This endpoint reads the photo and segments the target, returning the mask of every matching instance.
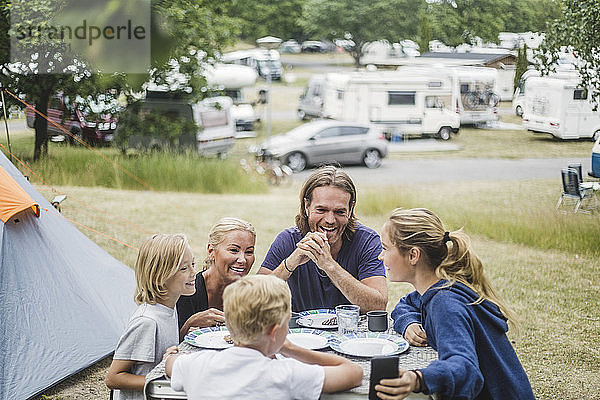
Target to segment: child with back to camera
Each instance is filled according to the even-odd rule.
[[[408,209],[396,209],[384,225],[382,236],[383,251],[380,256],[389,271],[390,281],[411,283],[417,289],[401,299],[392,313],[394,328],[411,344],[417,346],[431,345],[438,353],[438,359],[424,369],[412,371],[401,370],[398,378],[381,380],[375,388],[380,399],[403,399],[412,392],[437,393],[444,399],[489,399],[524,400],[535,399],[528,378],[507,336],[508,322],[515,323],[513,314],[499,297],[484,273],[481,261],[471,250],[469,237],[460,230],[451,232],[445,230],[439,218],[426,208]]]
[[[106,385],[112,389],[116,389],[114,399],[144,399],[143,392],[145,375],[161,361],[163,354],[176,352],[179,341],[178,319],[175,305],[181,295],[192,295],[195,291],[195,272],[193,254],[186,237],[181,234],[156,234],[145,241],[140,249],[135,266],[136,286],[135,299],[138,307],[130,319],[127,327],[119,341],[106,377]]]
[[[171,377],[171,386],[176,390],[184,390],[190,400],[211,399],[318,399],[321,393],[341,391],[360,385],[362,380],[362,368],[341,356],[304,349],[294,345],[286,339],[291,312],[291,296],[289,288],[285,281],[270,275],[250,275],[228,285],[223,294],[226,325],[234,342],[234,346],[221,351],[206,350],[186,355],[169,355],[166,361],[166,374]],[[288,358],[281,359],[271,358],[278,352]]]

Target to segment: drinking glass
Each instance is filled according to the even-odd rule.
[[[358,333],[358,328],[360,308],[358,305],[340,305],[335,307],[336,311],[338,327],[338,333],[342,335],[352,333]]]

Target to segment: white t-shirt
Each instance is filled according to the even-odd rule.
[[[319,399],[322,390],[325,374],[323,366],[306,364],[291,358],[281,359],[272,359],[253,349],[235,346],[221,351],[204,351],[180,356],[175,360],[172,371],[171,384],[172,389],[185,391],[189,400],[210,399],[255,399],[259,400],[268,399],[282,400],[287,399]]]
[[[130,373],[137,375],[146,375],[161,361],[166,349],[179,343],[178,319],[176,310],[158,303],[152,304],[142,303],[136,310],[130,319],[126,329],[120,339],[112,359],[125,360],[132,360],[136,361]],[[140,400],[144,398],[142,391],[124,390],[116,390],[113,399],[118,400]]]

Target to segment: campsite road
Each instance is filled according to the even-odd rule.
[[[392,185],[408,183],[431,183],[475,181],[495,181],[541,179],[555,179],[560,183],[560,170],[573,162],[581,162],[585,175],[590,168],[590,158],[508,159],[449,159],[384,160],[383,165],[377,169],[368,169],[362,166],[350,166],[345,168],[357,185]],[[293,175],[296,180],[305,180],[311,172],[309,170]]]

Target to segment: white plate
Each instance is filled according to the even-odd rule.
[[[407,342],[401,337],[397,335],[391,335],[383,333],[365,332],[359,332],[355,334],[341,335],[333,335],[330,339],[329,344],[331,348],[341,353],[353,356],[362,357],[372,357],[376,356],[397,354],[407,350],[409,346]]]
[[[294,328],[290,330],[286,338],[291,342],[296,345],[304,348],[313,350],[322,349],[328,346],[328,340],[331,335],[330,333],[323,331],[314,329],[300,328]]]
[[[325,309],[321,309],[317,310],[313,310],[301,312],[296,322],[298,325],[310,328],[323,329],[337,329],[337,319],[335,324],[324,324],[324,322],[333,320],[331,319],[337,317],[335,310]]]
[[[214,349],[225,349],[234,345],[224,340],[224,337],[230,334],[226,327],[210,327],[208,328],[204,328],[190,332],[185,336],[184,341],[190,344],[198,347]]]

